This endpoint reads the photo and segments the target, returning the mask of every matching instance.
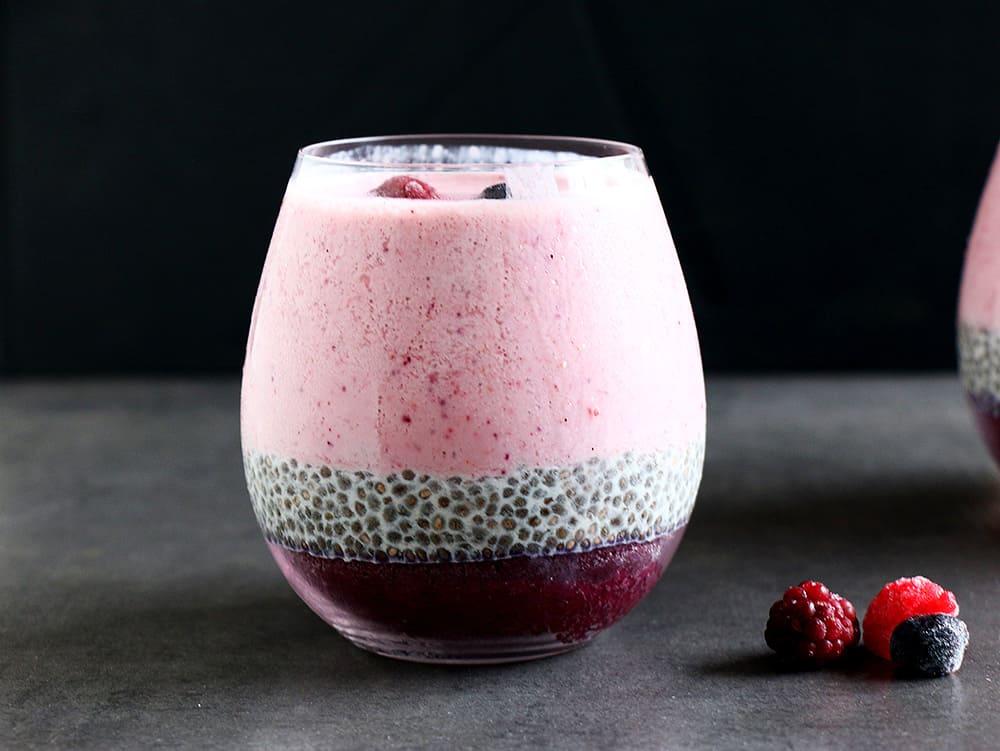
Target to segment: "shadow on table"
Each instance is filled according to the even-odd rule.
[[[759,651],[750,652],[703,663],[698,666],[697,672],[706,677],[753,678],[766,677],[795,676],[819,671],[813,669],[803,668],[783,662],[773,653],[763,648]],[[822,669],[827,673],[834,672],[851,678],[875,681],[890,681],[896,676],[892,664],[873,655],[865,649],[860,647],[855,649],[839,663]]]
[[[735,526],[750,531],[759,526],[790,533],[815,534],[836,538],[865,539],[912,535],[987,535],[1000,538],[1000,484],[990,473],[971,478],[925,477],[889,478],[873,481],[821,487],[805,482],[800,485],[784,485],[771,491],[755,490],[741,497],[730,492],[723,494],[709,487],[698,499],[695,522],[728,527]]]
[[[102,711],[139,707],[154,710],[192,708],[215,703],[233,707],[253,705],[262,693],[306,700],[319,695],[332,700],[339,695],[377,689],[389,682],[415,685],[429,677],[464,680],[465,674],[506,670],[505,666],[470,668],[413,664],[379,657],[357,649],[308,610],[292,593],[275,588],[258,595],[222,598],[215,593],[225,592],[225,582],[201,582],[194,588],[155,593],[107,587],[92,587],[88,593],[68,592],[61,616],[47,615],[44,622],[61,624],[32,630],[25,627],[7,647],[8,663],[20,683],[12,706],[34,706],[69,703],[83,711]]]

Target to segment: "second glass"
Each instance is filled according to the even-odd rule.
[[[242,430],[245,469],[253,507],[272,554],[293,588],[314,611],[357,645],[382,654],[421,661],[494,662],[546,656],[580,645],[622,617],[650,591],[674,554],[690,516],[701,476],[705,430],[705,402],[699,348],[686,288],[660,202],[639,148],[607,141],[516,136],[418,136],[327,142],[300,151],[268,250],[251,323],[242,387]]]
[[[958,313],[958,341],[959,369],[962,383],[975,420],[995,463],[1000,467],[1000,147],[998,147],[980,202],[967,248],[961,282]]]

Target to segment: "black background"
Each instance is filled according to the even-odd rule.
[[[552,133],[624,139],[642,145],[658,185],[684,264],[708,370],[951,368],[954,360],[953,322],[963,248],[1000,131],[1000,2],[669,2],[337,3],[164,2],[9,0],[3,4],[3,243],[0,252],[0,372],[9,374],[238,372],[255,287],[283,190],[298,146],[319,140],[386,133],[460,131]]]

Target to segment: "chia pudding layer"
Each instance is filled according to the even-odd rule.
[[[520,468],[504,475],[442,477],[407,469],[387,474],[338,469],[265,454],[244,453],[245,472],[256,517],[269,542],[322,557],[389,562],[423,562],[481,560],[511,556],[580,552],[611,544],[649,540],[678,529],[688,520],[695,500],[705,445],[701,440],[684,449],[592,459],[563,466]]]
[[[990,412],[997,412],[1000,404],[1000,332],[984,327],[960,323],[958,327],[958,340],[959,372],[964,390],[977,405]]]
[[[960,323],[958,329],[959,373],[964,390],[978,428],[994,461],[1000,464],[1000,333],[987,328],[972,326]]]

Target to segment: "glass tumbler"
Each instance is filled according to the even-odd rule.
[[[959,298],[958,331],[959,368],[962,384],[980,432],[995,462],[1000,466],[1000,149],[998,149],[978,210],[966,253]]]
[[[655,585],[680,543],[694,503],[704,461],[705,397],[698,341],[684,280],[660,202],[639,148],[622,143],[574,138],[477,135],[431,135],[330,141],[299,151],[273,234],[255,301],[243,374],[241,411],[243,458],[252,506],[271,553],[290,584],[310,608],[357,646],[391,657],[430,662],[501,662],[548,656],[579,646],[627,614]]]

